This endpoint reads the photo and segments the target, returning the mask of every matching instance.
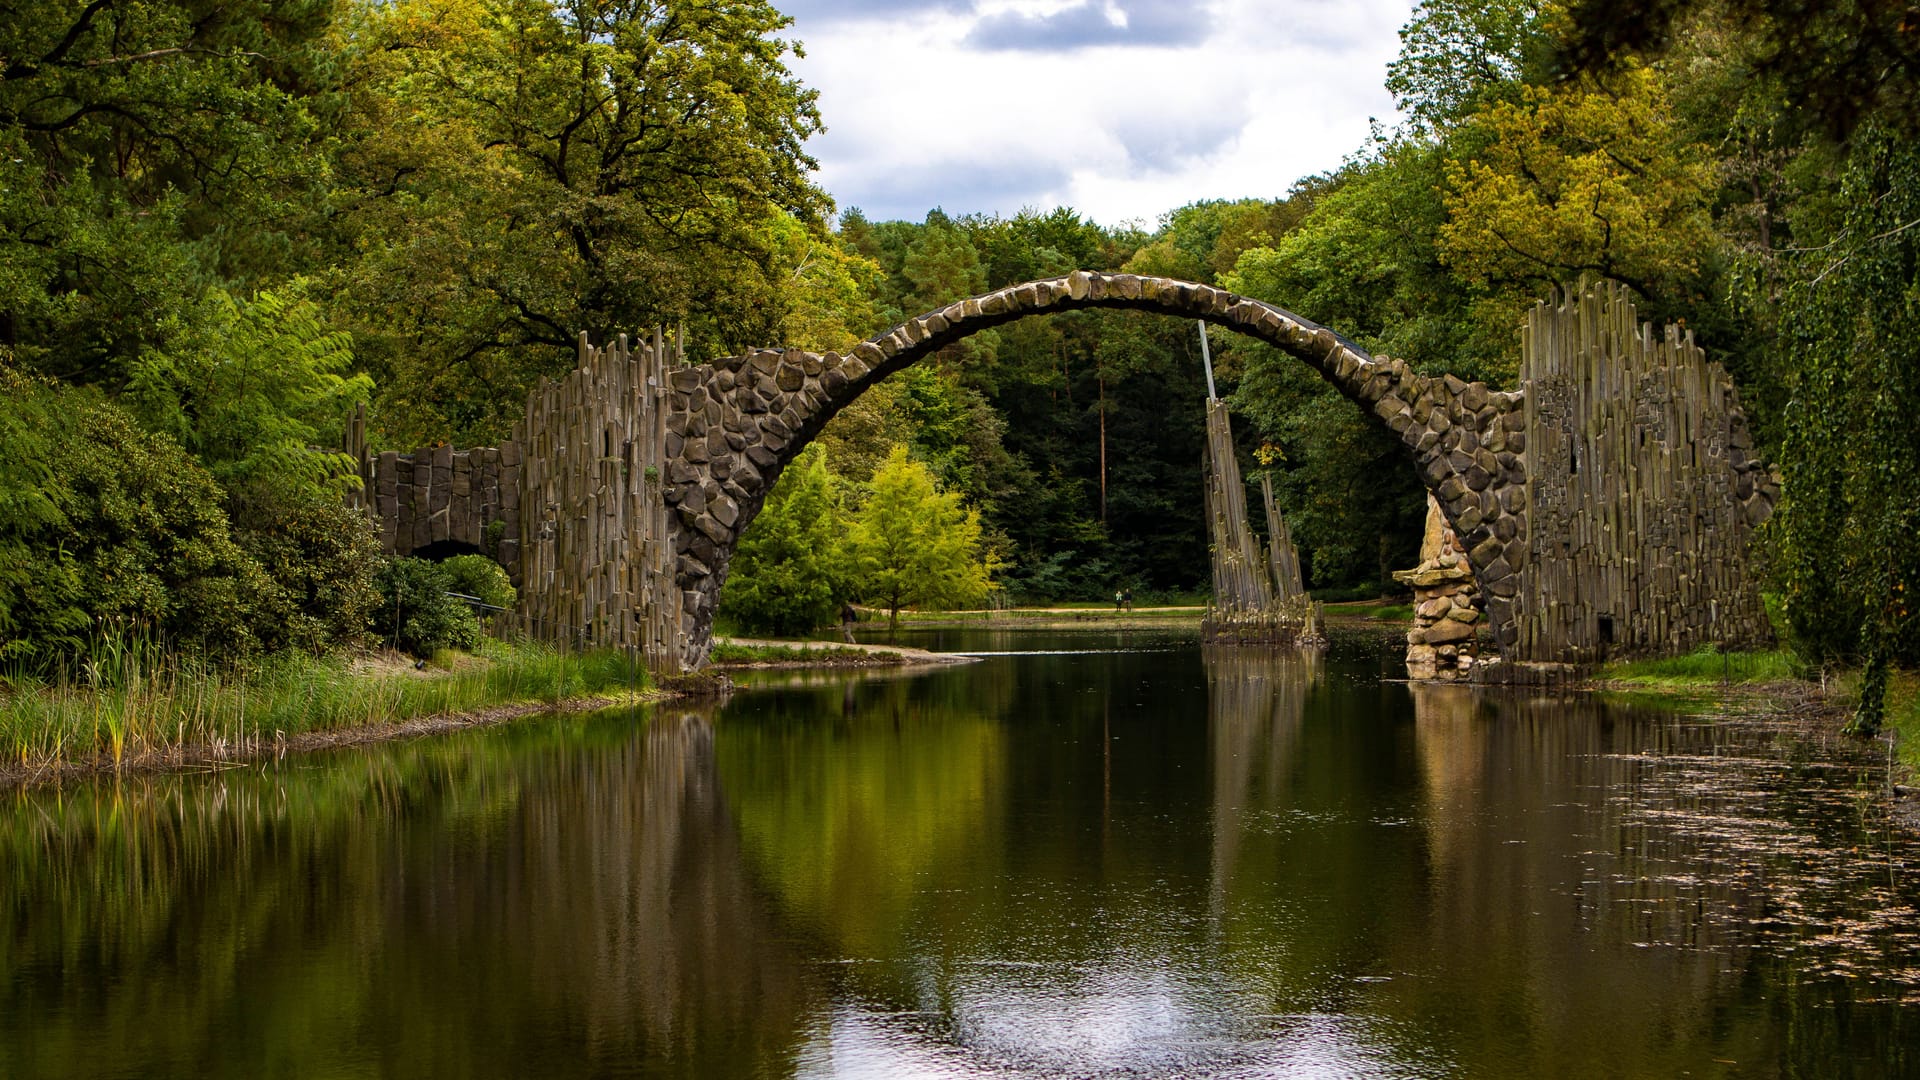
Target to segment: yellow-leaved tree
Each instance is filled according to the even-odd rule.
[[[1444,199],[1448,217],[1438,236],[1440,256],[1462,278],[1519,300],[1587,272],[1624,282],[1655,301],[1682,299],[1698,280],[1702,255],[1718,244],[1709,211],[1715,178],[1708,149],[1681,137],[1658,73],[1644,66],[1632,66],[1606,77],[1558,87],[1521,86],[1518,100],[1493,103],[1465,121],[1455,140],[1465,151],[1447,163]]]

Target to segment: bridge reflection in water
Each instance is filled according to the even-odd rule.
[[[1920,1033],[1899,1000],[1920,993],[1910,962],[1915,920],[1874,916],[1912,903],[1911,843],[1861,829],[1846,747],[1797,749],[1760,723],[1702,720],[1599,702],[1381,683],[1395,656],[1210,651],[1151,637],[981,640],[982,662],[917,678],[836,677],[738,695],[719,712],[561,718],[224,773],[19,795],[0,808],[0,1075],[48,1077],[170,1074],[1170,1076],[1522,1076],[1724,1074],[1731,1059],[1768,1073],[1895,1075]]]

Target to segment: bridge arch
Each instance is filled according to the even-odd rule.
[[[711,620],[734,548],[782,471],[836,414],[879,381],[973,334],[1025,317],[1090,308],[1128,309],[1202,320],[1266,342],[1304,363],[1394,433],[1461,540],[1482,590],[1498,643],[1510,644],[1517,571],[1526,555],[1524,396],[1414,371],[1403,361],[1373,356],[1331,330],[1270,304],[1209,286],[1159,277],[1081,272],[1015,285],[920,315],[842,354],[766,349],[671,372],[666,428],[664,497],[674,529],[674,581],[682,594],[688,668],[703,664],[711,644]]]

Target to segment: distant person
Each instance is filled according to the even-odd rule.
[[[1114,599],[1116,612],[1122,611],[1125,600],[1125,594],[1123,590],[1116,590]]]
[[[1133,610],[1133,597],[1131,589],[1129,588],[1122,593],[1124,608],[1125,611],[1130,612]]]
[[[843,626],[843,636],[845,641],[850,644],[855,642],[853,626],[857,619],[857,612],[850,601],[844,603],[841,612],[841,619]]]

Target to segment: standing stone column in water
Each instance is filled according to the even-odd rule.
[[[1212,558],[1213,600],[1202,622],[1204,640],[1280,644],[1322,644],[1325,640],[1319,608],[1305,594],[1299,583],[1297,557],[1272,499],[1270,482],[1263,480],[1263,493],[1271,537],[1265,552],[1252,532],[1226,404],[1211,396],[1212,379],[1209,362],[1208,379],[1205,506]],[[1201,330],[1205,356],[1205,325]]]
[[[1395,580],[1412,587],[1415,607],[1413,625],[1409,631],[1406,663],[1409,677],[1418,680],[1463,681],[1470,680],[1479,651],[1478,634],[1481,623],[1480,590],[1454,530],[1447,522],[1436,499],[1429,493],[1427,518],[1418,568],[1393,574]]]

